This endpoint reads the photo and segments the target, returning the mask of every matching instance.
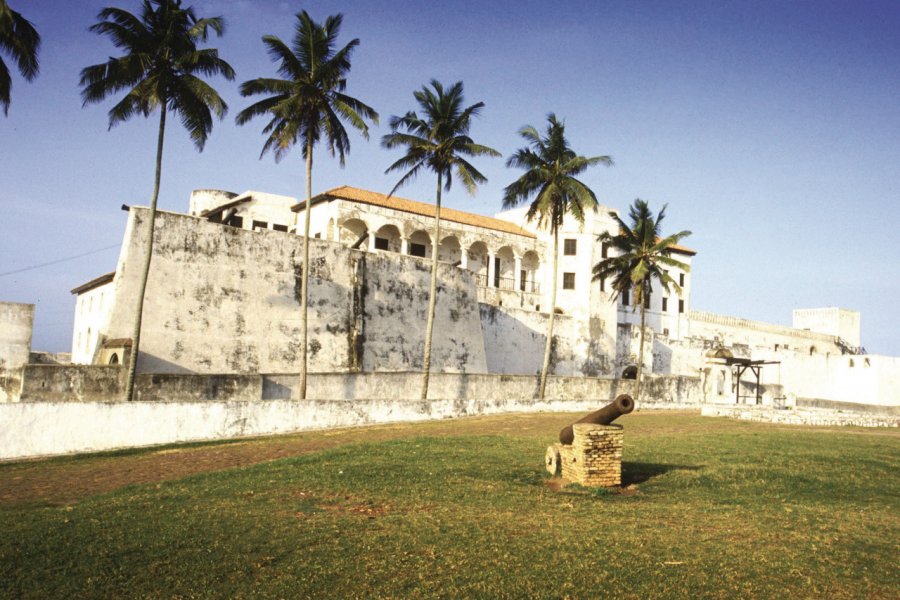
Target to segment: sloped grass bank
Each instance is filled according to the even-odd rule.
[[[472,436],[460,420],[455,431],[435,435],[434,425],[408,425],[396,439],[367,439],[360,429],[349,443],[250,466],[127,487],[63,506],[29,503],[0,503],[0,597],[148,597],[451,598],[744,597],[891,598],[900,590],[900,478],[900,437],[893,432],[791,428],[708,419],[690,415],[636,414],[621,419],[626,428],[624,475],[628,487],[619,493],[549,486],[542,465],[544,449],[556,436],[556,423],[545,416],[515,417],[517,426],[492,436],[474,419]],[[6,470],[84,468],[72,459],[0,467],[0,483]],[[93,457],[98,466],[130,457]]]

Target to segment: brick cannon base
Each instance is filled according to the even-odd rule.
[[[613,487],[621,484],[621,463],[624,432],[620,425],[603,425],[587,423],[574,424],[574,439],[572,445],[556,444],[547,448],[547,469],[554,475],[561,474],[564,479],[581,485],[595,487]]]

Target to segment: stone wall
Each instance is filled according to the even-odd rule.
[[[28,364],[30,356],[35,305],[7,302],[0,302],[0,403],[9,401],[17,397],[21,391],[23,368]]]
[[[297,394],[297,374],[198,374],[164,373],[160,374],[137,374],[135,385],[136,398],[141,401],[241,401],[289,399]],[[23,402],[119,402],[124,397],[125,369],[121,367],[96,365],[27,365],[21,396],[11,400]],[[311,399],[379,400],[414,399],[421,382],[421,372],[370,372],[366,373],[309,373],[307,396]],[[428,400],[482,400],[490,402],[504,402],[511,399],[523,405],[534,404],[539,385],[539,376],[454,373],[432,373]],[[550,376],[547,385],[546,397],[575,402],[611,401],[619,393],[634,393],[634,381],[599,378]],[[646,393],[640,405],[667,404],[696,405],[703,400],[701,379],[681,377],[649,377],[645,382]]]
[[[765,407],[704,405],[701,409],[702,416],[721,417],[726,417],[749,421],[784,424],[788,425],[823,426],[891,427],[900,427],[900,416],[861,413],[857,411],[845,412],[838,410],[805,410],[801,409],[787,410]]]
[[[162,373],[246,373],[296,371],[299,359],[300,315],[299,302],[302,271],[302,237],[276,231],[245,231],[178,214],[162,212],[157,214],[154,252],[144,309],[139,371]],[[309,371],[406,370],[421,363],[430,276],[427,266],[415,258],[355,252],[336,243],[312,239],[310,243]],[[484,372],[486,367],[475,286],[468,272],[441,264],[435,330],[448,333],[435,336],[431,364],[435,370]],[[136,296],[141,250],[147,229],[147,209],[132,208],[115,281],[117,298]],[[130,338],[135,303],[117,302],[110,317],[106,338]]]
[[[29,367],[29,385],[20,402],[0,403],[0,460],[180,442],[272,434],[313,429],[523,411],[593,411],[611,401],[619,393],[634,393],[633,382],[603,379],[550,377],[545,401],[537,401],[538,376],[433,373],[429,401],[413,399],[421,381],[421,373],[311,374],[308,401],[289,400],[297,382],[297,375],[248,375],[140,374],[136,382],[137,401],[126,403],[121,400],[126,370],[117,367],[36,365]],[[703,392],[698,379],[680,378],[653,379],[653,388],[638,405],[638,409],[697,407]]]
[[[523,411],[593,411],[612,400],[619,393],[634,393],[634,381],[550,377],[546,401],[534,400],[539,378],[532,376],[439,373],[432,375],[431,400],[423,402],[397,390],[416,390],[421,379],[420,373],[312,374],[309,381],[310,400],[289,401],[296,375],[232,375],[210,376],[177,374],[139,375],[136,385],[138,401],[128,403],[120,401],[125,369],[113,367],[72,367],[35,365],[31,386],[21,402],[0,404],[0,460],[161,444],[281,433],[324,428]],[[680,377],[650,377],[636,409],[702,408],[705,414],[757,419],[791,423],[815,424],[896,425],[900,417],[890,411],[884,414],[815,409],[776,410],[771,407],[729,406],[705,404],[700,379]]]
[[[32,332],[34,319],[34,305],[8,302],[0,302],[0,370],[12,371],[20,368],[28,363],[31,349]]]

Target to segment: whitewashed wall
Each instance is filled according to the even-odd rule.
[[[155,247],[144,309],[144,321],[138,370],[145,372],[239,373],[296,371],[299,358],[300,292],[302,261],[302,237],[274,231],[245,231],[178,214],[162,212],[157,214]],[[355,370],[378,367],[383,370],[406,370],[422,352],[430,272],[410,257],[370,255],[322,240],[312,240],[310,248],[309,371]],[[454,333],[435,337],[433,368],[484,373],[486,368],[475,289],[471,277],[447,265],[441,265],[441,288],[438,299],[435,329]],[[117,298],[136,297],[141,250],[147,229],[147,209],[132,208],[115,281]],[[117,302],[105,333],[109,338],[130,337],[134,311],[133,302]]]

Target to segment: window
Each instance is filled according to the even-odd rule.
[[[576,255],[577,249],[577,239],[564,239],[564,255],[568,256],[572,256]]]
[[[389,248],[389,240],[386,238],[375,237],[375,241],[374,246],[376,250],[382,250],[387,251]]]
[[[684,300],[679,300],[678,307],[678,312],[680,313],[684,313],[685,311],[685,309]]]
[[[520,291],[526,291],[527,277],[527,271],[523,269],[521,270],[520,271]]]
[[[494,280],[493,287],[500,288],[500,280],[501,260],[499,257],[495,257],[494,262]]]
[[[568,290],[575,290],[575,273],[568,272],[563,274],[563,289]]]
[[[661,307],[662,312],[666,312],[667,310],[667,303],[668,299],[667,297],[663,297],[662,300],[662,309]]]
[[[685,285],[685,275],[684,273],[680,273],[679,276],[679,285],[680,287],[684,287]]]
[[[268,229],[268,223],[263,221],[252,220],[252,228],[254,231],[259,230],[264,230]]]
[[[608,258],[608,247],[606,243],[607,242],[602,242],[601,247],[601,257],[604,258]]]
[[[413,256],[422,257],[426,257],[426,248],[424,244],[414,243],[409,243],[409,255]]]
[[[625,307],[629,305],[629,291],[626,289],[621,292],[622,303]]]
[[[600,291],[605,291],[605,278],[601,278],[599,281],[600,285]]]
[[[226,224],[232,227],[239,228],[243,228],[243,218],[239,216],[232,216],[227,222]]]
[[[288,230],[288,225],[273,224],[273,227],[272,227],[274,231],[287,232]],[[321,234],[317,233],[314,237],[319,238]]]
[[[644,301],[644,306],[647,310],[648,309],[650,308],[651,300],[651,294],[652,293],[648,292],[645,294]]]
[[[667,337],[669,336],[669,330],[668,328],[664,328],[663,331],[663,335]]]

